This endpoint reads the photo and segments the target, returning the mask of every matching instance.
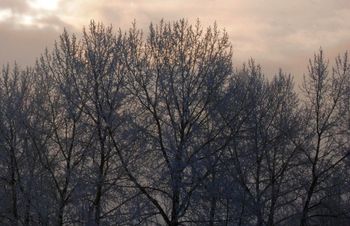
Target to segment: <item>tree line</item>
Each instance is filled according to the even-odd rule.
[[[149,25],[147,33],[133,25],[128,31],[116,30],[109,26],[93,22],[78,36],[64,31],[51,50],[46,50],[32,67],[21,69],[18,65],[3,66],[0,78],[0,225],[7,225],[209,225],[254,225],[259,226],[292,225],[350,225],[350,191],[349,182],[350,160],[350,67],[347,52],[330,63],[321,49],[311,58],[300,93],[294,86],[293,77],[281,70],[274,76],[265,77],[261,67],[252,59],[237,69],[232,64],[232,47],[226,32],[214,26],[203,28],[199,22],[191,24],[184,20]]]

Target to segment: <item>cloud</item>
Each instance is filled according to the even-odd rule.
[[[55,11],[48,11],[33,9],[23,0],[1,0],[0,9],[10,9],[18,15],[30,15],[33,21],[31,30],[15,31],[10,35],[18,36],[22,33],[27,32],[34,36],[42,36],[47,31],[47,37],[38,37],[41,43],[53,42],[54,37],[60,29],[65,26],[80,31],[82,27],[88,25],[91,19],[126,29],[131,25],[132,21],[136,19],[138,26],[146,29],[151,21],[157,23],[160,19],[173,20],[184,18],[194,22],[198,17],[204,26],[211,25],[216,21],[220,28],[225,28],[230,36],[235,52],[234,59],[237,65],[251,57],[255,59],[263,65],[268,74],[273,74],[281,67],[299,77],[306,68],[307,59],[322,46],[330,58],[334,57],[337,51],[342,51],[350,48],[350,0],[295,0],[291,1],[269,0],[149,0],[60,0],[59,6]],[[13,29],[19,24],[12,23],[12,27],[7,21],[7,30]],[[14,40],[8,39],[8,45],[15,47]],[[37,43],[33,46],[43,46]],[[36,24],[37,30],[33,29]]]
[[[3,65],[9,63],[14,63],[15,61],[21,65],[32,65],[35,63],[35,59],[43,52],[46,47],[51,47],[54,42],[54,40],[58,37],[59,33],[57,30],[49,28],[42,29],[32,28],[19,29],[13,28],[12,24],[0,24],[1,39],[0,40],[0,64]]]
[[[0,3],[0,9],[11,9],[11,11],[18,13],[22,13],[28,10],[28,6],[26,1],[20,0],[1,0]]]
[[[280,63],[294,57],[298,57],[302,54],[310,55],[322,45],[325,49],[331,49],[340,42],[350,38],[350,2],[346,0],[325,1],[321,0],[298,0],[290,1],[268,0],[191,0],[152,0],[146,1],[136,0],[106,1],[108,0],[96,1],[86,1],[86,6],[77,11],[78,18],[88,20],[90,15],[94,15],[95,19],[123,27],[128,27],[134,18],[141,27],[146,27],[151,21],[156,22],[163,18],[170,20],[178,19],[183,17],[193,21],[199,18],[206,26],[217,20],[220,27],[224,27],[229,33],[237,55],[241,58],[255,57],[262,60]]]
[[[51,48],[55,40],[58,38],[64,27],[71,30],[74,30],[72,26],[60,19],[60,17],[53,12],[34,7],[29,0],[1,0],[0,5],[0,65],[11,63],[15,61],[21,65],[32,65],[35,63],[35,59],[47,48]]]

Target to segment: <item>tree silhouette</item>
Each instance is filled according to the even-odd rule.
[[[134,23],[127,32],[92,21],[80,36],[64,31],[51,50],[46,50],[33,67],[22,69],[17,65],[3,67],[0,77],[0,225],[212,225],[302,225],[350,225],[349,178],[349,126],[350,106],[349,102],[350,70],[347,53],[336,58],[333,66],[321,50],[311,59],[301,93],[294,86],[293,77],[280,70],[275,76],[264,75],[262,67],[252,59],[238,68],[233,66],[231,45],[227,33],[215,25],[205,28],[198,22],[191,24],[183,19],[179,21],[152,23],[146,33]]]

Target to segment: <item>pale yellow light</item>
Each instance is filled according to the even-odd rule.
[[[10,18],[11,18],[12,14],[12,11],[9,9],[5,9],[1,10],[0,8],[0,21],[5,21]]]
[[[42,10],[53,10],[57,9],[59,0],[29,0],[29,2],[28,2],[30,6],[31,7],[35,9]]]
[[[18,22],[23,25],[30,26],[34,24],[34,18],[32,16],[28,15],[23,15],[18,18]]]

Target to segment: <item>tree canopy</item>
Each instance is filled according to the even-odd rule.
[[[0,79],[0,225],[211,225],[254,225],[258,226],[293,225],[350,225],[350,191],[349,186],[350,156],[350,69],[347,52],[330,62],[325,56],[323,50],[319,50],[310,61],[300,93],[294,86],[293,77],[281,70],[275,75],[265,76],[262,67],[252,59],[240,67],[234,67],[232,59],[232,47],[227,33],[216,26],[204,27],[199,22],[191,24],[184,19],[170,22],[164,21],[150,25],[146,32],[134,25],[126,32],[92,21],[79,37],[64,30],[52,50],[46,50],[32,67],[21,69],[19,65],[3,66]]]

